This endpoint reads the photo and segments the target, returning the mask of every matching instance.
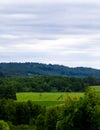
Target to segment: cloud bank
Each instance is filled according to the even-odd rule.
[[[87,2],[86,0],[83,1],[79,0],[69,0],[71,1],[63,0],[57,0],[53,1],[45,0],[35,0],[37,1],[29,0],[20,1],[18,0],[4,0],[0,2],[0,62],[37,62],[57,64],[62,64],[68,66],[83,66],[96,68],[100,68],[100,30],[100,4],[99,0],[92,0]]]

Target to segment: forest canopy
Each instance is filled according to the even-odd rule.
[[[100,78],[91,77],[79,78],[73,77],[51,76],[34,76],[30,77],[24,77],[8,78],[0,78],[0,97],[3,97],[5,95],[9,97],[10,97],[10,93],[12,95],[15,100],[15,95],[14,97],[13,93],[15,94],[17,92],[84,92],[87,87],[90,86],[96,85],[100,85]]]
[[[43,75],[48,76],[64,76],[79,77],[88,77],[86,76],[100,77],[100,70],[91,68],[81,67],[77,67],[73,68],[61,65],[44,64],[38,63],[33,63],[27,62],[29,63],[0,63],[0,74],[1,76],[10,77],[18,77],[33,76],[45,76]]]

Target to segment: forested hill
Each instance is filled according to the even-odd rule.
[[[4,76],[7,77],[25,76],[42,75],[50,75],[65,76],[69,76],[84,77],[89,76],[100,77],[100,70],[91,68],[81,67],[72,68],[61,65],[56,65],[48,64],[50,65],[38,63],[0,63],[0,77]]]

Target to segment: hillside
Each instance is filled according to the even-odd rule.
[[[38,63],[0,63],[0,74],[1,78],[4,74],[5,77],[9,77],[24,76],[42,75],[50,75],[69,76],[84,77],[89,76],[100,77],[100,70],[91,68],[82,67],[78,67],[74,68],[68,67],[61,65],[44,64]]]

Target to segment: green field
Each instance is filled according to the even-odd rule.
[[[99,93],[100,93],[100,86],[90,86],[93,90],[94,92]]]
[[[20,101],[26,101],[30,100],[35,101],[63,101],[69,97],[69,95],[72,99],[76,97],[78,99],[84,95],[84,93],[77,93],[73,92],[75,93],[60,92],[54,93],[50,92],[46,93],[48,92],[44,93],[41,93],[29,92],[26,92],[22,93],[17,93],[17,100]]]
[[[22,93],[17,93],[17,101],[20,102],[25,102],[30,100],[37,104],[43,105],[50,106],[56,105],[64,103],[64,101],[68,99],[69,98],[73,99],[71,100],[77,99],[75,100],[80,100],[78,99],[84,96],[84,93],[80,92],[44,92],[46,93],[42,92],[41,93],[37,92],[20,92]],[[94,92],[99,93],[100,93],[100,86],[90,86],[93,90]]]
[[[42,93],[29,92],[26,92],[22,93],[17,93],[17,101],[20,102],[25,102],[29,100],[30,100],[37,104],[49,106],[52,106],[64,103],[68,98],[71,98],[73,100],[79,100],[80,97],[83,97],[84,93],[77,93],[73,92],[75,93],[62,92],[52,93],[54,92]]]

